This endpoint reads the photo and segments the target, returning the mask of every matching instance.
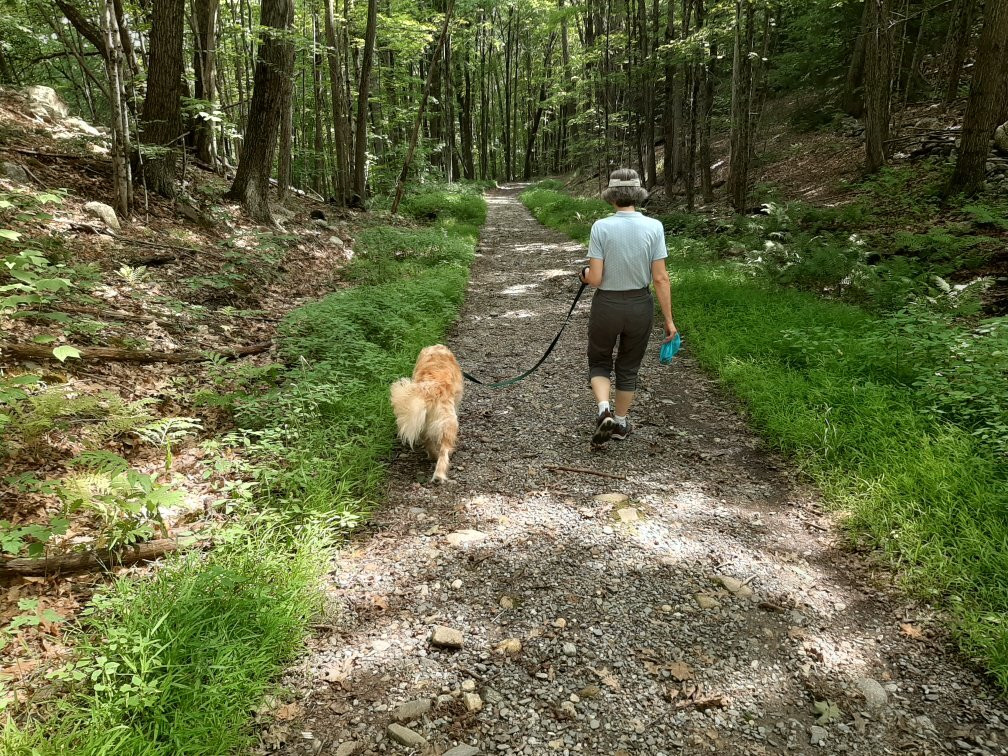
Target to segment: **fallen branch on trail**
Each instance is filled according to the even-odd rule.
[[[562,465],[546,465],[545,469],[553,471],[564,471],[568,472],[588,474],[601,477],[620,480],[626,480],[626,475],[614,474],[584,468],[564,466]]]
[[[65,554],[42,558],[19,558],[11,559],[0,565],[0,577],[11,576],[38,576],[98,569],[104,569],[115,566],[124,566],[140,562],[153,560],[182,548],[177,540],[168,538],[139,544],[119,550],[101,549],[85,553]]]
[[[105,310],[90,307],[65,305],[61,308],[61,312],[77,314],[91,315],[100,318],[142,323],[148,324],[153,323],[167,329],[180,327],[180,323],[173,321],[161,319],[154,315],[130,313],[118,310]]]
[[[166,352],[120,349],[103,347],[75,347],[79,352],[79,360],[99,360],[145,364],[154,363],[170,363],[175,364],[208,361],[219,355],[227,359],[234,359],[266,352],[272,344],[272,339],[247,346],[218,351],[188,351]],[[0,342],[0,353],[24,359],[56,359],[51,348],[43,345]]]
[[[140,246],[149,247],[157,249],[165,249],[195,254],[201,254],[202,250],[196,248],[151,241],[132,238],[120,235],[107,228],[95,226],[87,224],[72,222],[70,225],[72,229],[88,231],[95,234],[102,234],[107,235],[124,242]]]

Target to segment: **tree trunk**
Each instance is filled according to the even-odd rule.
[[[141,152],[147,146],[153,146],[155,150],[140,156],[144,180],[148,189],[167,197],[175,197],[179,189],[176,178],[182,128],[181,111],[183,60],[183,30],[185,14],[185,0],[154,0],[153,5],[146,95],[140,125]]]
[[[349,153],[347,119],[347,102],[345,98],[343,83],[344,70],[340,44],[336,31],[334,0],[326,0],[325,19],[333,119],[334,169],[334,197],[338,205],[346,205],[349,186]]]
[[[712,115],[714,99],[714,73],[713,69],[717,60],[717,42],[713,40],[710,44],[710,52],[708,60],[701,70],[701,81],[702,93],[699,156],[701,172],[701,185],[704,203],[710,203],[713,199],[713,193],[711,169],[711,145]]]
[[[743,212],[746,206],[750,151],[750,118],[752,87],[752,65],[750,56],[753,39],[753,9],[751,0],[736,0],[731,110],[730,161],[727,181],[729,197],[736,212]],[[743,8],[745,12],[745,22],[743,25]]]
[[[472,107],[473,101],[471,81],[470,66],[463,62],[463,89],[457,91],[459,108],[461,159],[464,178],[471,180],[475,178],[475,168],[473,148],[474,133],[473,126],[473,114]]]
[[[369,0],[359,83],[356,118],[352,205],[362,207],[366,197],[367,171],[366,159],[367,145],[367,116],[371,74],[373,63],[377,21],[377,0]]]
[[[419,131],[423,118],[423,114],[428,98],[441,49],[445,41],[452,13],[454,9],[454,0],[450,0],[444,19],[440,34],[432,54],[428,73],[415,119],[407,152],[397,183],[395,198],[391,207],[391,213],[396,214],[402,198],[405,186],[405,182],[416,147]]]
[[[111,129],[112,137],[111,155],[115,208],[120,217],[127,217],[131,214],[133,203],[133,186],[130,159],[131,148],[130,139],[129,116],[125,86],[124,58],[113,0],[105,0],[100,49],[104,51],[105,65],[109,83],[110,102],[112,109]]]
[[[841,102],[841,109],[849,115],[859,118],[863,115],[864,109],[863,94],[861,90],[863,84],[865,63],[865,54],[868,24],[870,19],[870,10],[869,6],[872,0],[865,0],[861,16],[861,21],[852,54]]]
[[[293,0],[263,0],[261,14],[262,33],[258,49],[248,127],[245,133],[244,145],[235,178],[226,198],[240,201],[255,220],[273,222],[268,202],[269,180],[276,150],[285,82],[291,82],[294,49],[289,37],[294,15]]]
[[[675,100],[676,82],[675,66],[667,62],[664,67],[665,84],[663,122],[664,142],[664,181],[666,194],[670,193],[675,180],[676,162],[674,157],[676,137],[673,101]],[[668,0],[665,34],[664,42],[667,46],[671,44],[676,33],[674,19],[674,0]],[[666,52],[666,56],[671,54]]]
[[[324,144],[323,107],[323,53],[321,39],[322,33],[320,29],[318,16],[316,12],[313,16],[313,99],[314,125],[314,170],[313,183],[315,191],[322,196],[327,196],[327,179],[326,156]]]
[[[279,144],[277,163],[277,194],[278,200],[284,200],[292,183],[293,159],[293,138],[294,134],[293,117],[293,101],[294,89],[293,80],[288,77],[281,84],[282,89],[280,109]]]
[[[962,71],[969,45],[971,31],[976,0],[959,0],[956,7],[953,23],[954,31],[951,48],[948,52],[949,65],[944,98],[945,105],[949,106],[958,98],[959,88]]]
[[[889,0],[868,0],[868,19],[865,49],[865,124],[866,170],[870,173],[875,172],[883,166],[886,160],[885,145],[888,138],[890,117],[890,95],[892,80],[892,66]]]
[[[543,114],[547,91],[547,83],[550,77],[551,60],[556,36],[555,32],[549,36],[545,53],[544,74],[538,94],[537,105],[528,133],[523,172],[523,180],[530,181],[532,174],[532,161],[534,148]]]
[[[949,193],[975,194],[983,188],[986,162],[994,132],[1000,119],[1008,110],[1008,0],[986,0],[983,28],[981,32],[973,77],[962,129],[962,136],[957,161],[948,189]]]
[[[206,102],[211,109],[216,99],[217,92],[216,71],[216,34],[219,9],[219,0],[193,0],[194,36],[193,44],[194,94],[195,98]],[[194,138],[196,159],[216,167],[217,155],[216,132],[213,121],[197,115],[194,126],[195,131]]]

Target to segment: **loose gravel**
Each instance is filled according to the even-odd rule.
[[[404,450],[391,465],[387,500],[370,529],[341,554],[329,584],[333,615],[317,629],[305,658],[283,680],[290,705],[261,713],[259,752],[357,754],[780,754],[1008,753],[1008,707],[972,664],[950,647],[933,611],[896,593],[891,574],[868,555],[852,553],[811,489],[747,427],[740,407],[699,370],[686,348],[671,366],[659,366],[655,340],[642,368],[632,436],[596,452],[589,445],[595,407],[586,383],[585,345],[588,301],[584,301],[552,357],[526,381],[496,392],[469,385],[461,410],[461,442],[446,487],[427,483],[432,467],[423,455]],[[467,370],[487,379],[509,378],[534,362],[552,338],[578,286],[573,274],[585,257],[585,248],[538,224],[520,203],[514,186],[488,195],[489,210],[462,315],[448,342]],[[587,469],[616,478],[561,470],[557,466]]]

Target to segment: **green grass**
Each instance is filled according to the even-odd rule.
[[[953,326],[913,309],[884,318],[849,305],[760,281],[738,266],[679,257],[670,259],[676,317],[691,353],[745,401],[754,425],[778,447],[793,455],[834,506],[845,512],[852,537],[875,544],[897,564],[908,590],[946,606],[963,649],[980,660],[1004,688],[1008,689],[1008,515],[1005,510],[1008,473],[1003,447],[1008,421],[1000,398],[1004,396],[1002,319],[992,319],[979,327]],[[576,238],[586,239],[594,201],[560,198],[533,191],[522,198]],[[978,361],[987,367],[957,384],[950,376],[938,390],[930,391],[924,377],[973,367]],[[704,240],[677,240],[672,251],[703,246]],[[976,420],[971,411],[993,411],[991,418]],[[959,347],[983,354],[957,356]],[[993,441],[978,430],[994,428]],[[961,401],[955,409],[941,403]]]
[[[208,555],[191,554],[172,561],[147,581],[119,580],[97,598],[83,621],[72,670],[62,675],[71,692],[48,708],[34,727],[19,732],[9,724],[2,743],[4,752],[42,754],[183,754],[232,753],[253,745],[250,717],[276,672],[300,650],[308,620],[321,608],[319,582],[328,565],[319,533],[303,534],[295,541],[279,537],[268,528],[261,527],[237,536]]]
[[[473,188],[425,189],[423,200],[406,206],[436,209],[433,227],[406,230],[374,226],[360,238],[358,254],[343,273],[355,286],[294,310],[281,325],[278,344],[287,369],[278,388],[269,393],[232,399],[240,429],[229,440],[244,449],[258,484],[252,508],[224,532],[229,536],[208,555],[191,554],[172,560],[146,581],[119,580],[96,597],[77,635],[75,670],[68,671],[63,695],[18,726],[8,721],[0,740],[0,752],[16,754],[219,754],[240,752],[252,744],[251,716],[275,677],[300,649],[309,620],[321,607],[319,583],[329,564],[329,546],[351,527],[361,524],[373,507],[394,442],[394,421],[388,401],[388,386],[395,378],[410,374],[418,349],[440,340],[458,312],[486,205]]]

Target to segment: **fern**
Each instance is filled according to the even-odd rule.
[[[111,452],[95,450],[83,452],[71,461],[72,466],[80,468],[113,478],[131,469],[129,463],[121,456]]]

